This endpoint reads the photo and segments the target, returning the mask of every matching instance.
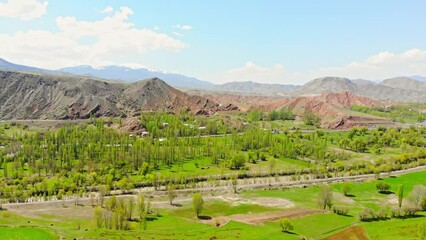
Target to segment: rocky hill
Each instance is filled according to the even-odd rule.
[[[371,98],[382,101],[401,102],[413,102],[426,101],[426,92],[424,86],[426,83],[407,78],[398,78],[386,80],[380,83],[376,84],[373,82],[368,83],[368,82],[356,80],[350,80],[346,78],[328,77],[313,80],[307,83],[292,93],[293,96],[306,96],[322,94],[326,93],[346,91]]]
[[[344,115],[348,114],[349,110],[352,105],[369,106],[369,107],[376,106],[381,106],[384,104],[381,102],[367,97],[361,96],[350,92],[344,91],[346,92],[332,93],[327,93],[315,96],[304,96],[290,99],[280,107],[288,107],[293,110],[293,112],[299,115],[303,115],[303,112],[310,111],[322,117],[331,116]]]
[[[393,88],[404,89],[408,90],[426,92],[426,82],[423,82],[415,80],[410,78],[402,77],[397,77],[399,78],[394,78],[383,80],[380,84],[381,86],[385,86]]]
[[[357,85],[353,82],[346,78],[332,77],[326,77],[322,78],[315,79],[303,85],[303,86],[292,93],[294,95],[313,95],[332,92],[337,92],[346,91],[353,92],[357,90]]]
[[[167,111],[177,112],[181,109],[189,109],[198,114],[211,114],[220,111],[226,111],[237,110],[239,109],[231,104],[222,106],[215,102],[203,97],[195,95],[189,95],[169,86],[163,81],[157,78],[154,78],[134,83],[130,85],[125,89],[119,102],[119,105],[128,112],[132,112],[139,111],[140,108],[148,111],[152,111],[160,109],[164,109]]]
[[[141,111],[158,110],[177,112],[183,108],[187,108],[197,114],[211,114],[218,111],[237,110],[238,108],[232,105],[222,106],[205,98],[197,96],[191,96],[171,87],[161,80],[156,78],[128,84],[85,77],[65,76],[5,71],[0,71],[0,119],[69,119],[109,116],[131,116],[137,114]]]
[[[281,108],[286,107],[290,109],[298,116],[303,116],[308,111],[313,113],[321,118],[321,125],[326,128],[345,128],[360,125],[370,125],[379,124],[377,125],[391,124],[391,121],[361,113],[355,112],[350,110],[352,105],[369,106],[369,107],[376,106],[382,106],[385,104],[373,99],[355,94],[350,92],[344,91],[345,92],[331,93],[327,93],[314,96],[304,96],[293,98],[281,103],[281,105],[277,105],[277,103],[273,103],[273,108]]]

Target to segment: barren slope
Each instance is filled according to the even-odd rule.
[[[356,80],[350,80],[346,78],[330,77],[315,79],[307,83],[292,93],[293,96],[309,96],[333,92],[337,92],[346,91],[382,101],[403,102],[413,102],[426,101],[425,84],[408,78],[398,78],[386,80],[381,83],[377,84],[363,80],[364,81]]]
[[[198,114],[211,114],[218,111],[239,110],[234,105],[222,106],[203,97],[187,95],[171,87],[159,79],[151,79],[128,85],[123,83],[107,81],[92,78],[25,73],[5,71],[0,71],[0,119],[70,119],[96,117],[119,116],[130,116],[140,113],[140,111],[161,110],[176,112],[183,108],[188,109]]]
[[[114,105],[123,89],[123,86],[112,82],[105,82],[87,78],[81,78],[62,76],[62,77],[50,75],[20,73],[16,72],[0,71],[0,117],[3,119],[56,119],[79,118],[87,118],[91,115],[96,116],[114,116],[121,115],[120,110]]]
[[[180,111],[182,109],[187,109],[197,114],[211,114],[218,111],[238,110],[238,108],[230,104],[226,106],[222,106],[213,101],[203,97],[194,95],[189,95],[169,86],[163,81],[157,78],[153,78],[151,79],[142,81],[129,85],[123,92],[119,105],[123,107],[126,111],[136,113],[141,110],[153,111],[162,109],[167,111],[176,112]]]

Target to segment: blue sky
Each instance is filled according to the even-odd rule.
[[[378,80],[401,75],[426,75],[426,1],[394,1],[390,0],[360,1],[324,1],[232,0],[199,1],[193,0],[120,1],[11,0],[0,0],[0,46],[0,57],[14,62],[47,68],[56,68],[87,64],[97,66],[110,65],[144,66],[170,72],[176,72],[214,82],[253,80],[258,82],[303,83],[313,78],[329,75]]]

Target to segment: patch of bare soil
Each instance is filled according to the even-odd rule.
[[[25,208],[8,208],[8,211],[25,217],[42,219],[45,216],[51,216],[51,221],[60,221],[63,217],[81,219],[89,219],[93,217],[93,207],[89,206],[68,206],[64,207],[62,206],[48,205],[41,207],[36,205],[29,205]],[[31,206],[35,206],[32,209]]]
[[[397,196],[393,195],[389,195],[385,201],[382,203],[387,204],[396,205],[398,204],[398,200]]]
[[[234,205],[247,204],[254,204],[268,207],[287,208],[294,207],[295,205],[294,203],[286,199],[281,198],[267,197],[248,198],[244,198],[237,196],[237,197],[230,195],[222,195],[224,196],[220,196],[221,200],[228,202]]]
[[[351,198],[346,196],[340,193],[333,193],[333,195],[337,201],[338,202],[344,204],[353,204],[356,202]]]
[[[266,222],[271,222],[276,221],[282,218],[290,218],[290,219],[303,217],[305,216],[327,212],[323,210],[309,209],[289,209],[281,211],[269,213],[247,214],[236,214],[234,215],[217,217],[212,219],[203,221],[204,223],[209,224],[215,226],[221,226],[231,221],[235,221],[244,223],[252,225],[260,225]]]
[[[368,240],[368,238],[364,229],[365,228],[363,228],[359,226],[354,226],[345,230],[333,235],[328,237],[322,240],[343,240],[341,239],[348,240]]]

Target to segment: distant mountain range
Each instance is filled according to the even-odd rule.
[[[426,102],[426,82],[421,82],[410,78],[402,77],[394,78],[385,80],[379,83],[356,80],[350,80],[346,78],[332,77],[325,77],[316,79],[315,79],[305,84],[291,93],[292,96],[303,96],[345,91],[383,101],[400,102],[420,102],[418,101]]]
[[[0,59],[0,69],[3,70],[19,71],[28,72],[50,73],[55,73],[55,71],[37,68],[36,67],[32,67],[16,64],[9,62],[1,58]]]
[[[108,66],[97,69],[90,66],[81,66],[64,68],[57,70],[50,70],[20,65],[12,63],[0,58],[0,70],[7,70],[27,72],[32,72],[52,74],[70,74],[113,80],[118,80],[128,82],[134,82],[150,78],[154,78],[156,77],[164,80],[168,84],[174,87],[189,88],[194,88],[209,89],[214,87],[214,84],[194,78],[174,73],[166,73],[158,71],[154,71],[144,68],[135,69],[121,66]]]
[[[426,102],[426,77],[417,76],[409,77],[398,77],[384,80],[381,82],[377,82],[361,79],[357,79],[351,80],[347,78],[331,77],[326,77],[315,79],[301,86],[281,84],[268,84],[252,82],[232,82],[219,85],[178,74],[154,71],[144,68],[135,69],[121,66],[110,66],[99,68],[94,68],[90,66],[82,66],[59,69],[60,70],[49,70],[25,66],[12,63],[0,58],[0,69],[13,71],[41,73],[62,76],[72,76],[77,75],[95,78],[133,82],[149,78],[160,78],[173,87],[196,89],[202,89],[210,91],[231,92],[229,93],[275,96],[286,96],[291,97],[323,94],[333,92],[341,92],[345,91],[369,97],[377,100],[398,102]]]
[[[419,81],[426,82],[426,77],[418,76],[413,76],[409,77],[409,78]]]
[[[191,88],[197,88],[208,89],[212,88],[214,84],[194,78],[185,76],[180,74],[159,72],[160,71],[154,71],[144,68],[137,68],[137,69],[120,66],[108,66],[100,68],[94,68],[90,66],[79,66],[73,67],[59,69],[58,71],[71,74],[88,76],[100,78],[104,79],[119,80],[129,82],[135,82],[144,79],[152,78],[156,77],[162,79],[168,84],[174,87]]]

